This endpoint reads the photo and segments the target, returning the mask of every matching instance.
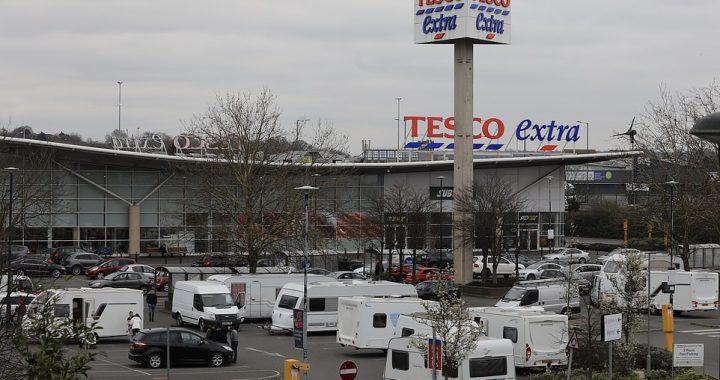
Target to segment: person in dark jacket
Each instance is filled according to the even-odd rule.
[[[145,300],[148,306],[149,316],[149,321],[152,322],[154,321],[155,308],[156,308],[157,301],[157,297],[155,293],[155,290],[151,290],[147,295]]]
[[[238,356],[238,352],[237,350],[239,342],[239,334],[235,326],[231,326],[227,334],[227,341],[230,345],[234,353],[233,362],[233,363],[237,363]]]

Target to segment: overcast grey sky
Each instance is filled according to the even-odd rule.
[[[217,93],[254,91],[267,87],[277,95],[284,127],[292,128],[298,118],[327,119],[350,138],[349,150],[359,153],[362,139],[371,140],[374,147],[393,147],[396,143],[396,97],[401,97],[401,115],[452,116],[452,45],[417,45],[413,43],[414,0],[311,1],[183,0],[82,0],[10,1],[0,3],[0,125],[29,125],[37,131],[76,133],[99,140],[117,126],[118,81],[122,81],[122,128],[161,131],[174,135],[182,130],[181,121],[203,112]],[[613,131],[625,130],[632,117],[642,111],[648,101],[657,99],[662,84],[675,91],[706,85],[719,77],[720,59],[720,0],[673,1],[669,0],[603,1],[559,0],[517,0],[512,3],[512,45],[475,47],[475,116],[500,118],[512,129],[525,118],[539,124],[590,121],[590,147],[618,148],[622,143],[609,137]],[[579,146],[585,147],[584,128]]]

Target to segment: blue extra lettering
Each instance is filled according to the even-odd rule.
[[[525,119],[518,124],[515,134],[518,141],[524,141],[529,139],[531,141],[556,141],[577,142],[579,138],[580,125],[576,125],[568,126],[569,125],[556,124],[554,120],[548,125],[533,124],[531,120]]]
[[[455,30],[457,25],[456,23],[457,19],[457,16],[445,16],[441,14],[439,17],[435,18],[428,16],[424,19],[423,24],[423,34],[436,33],[441,32],[449,30]]]
[[[479,13],[476,19],[476,26],[477,30],[487,32],[489,33],[502,34],[504,33],[504,20],[495,19],[494,14],[489,17],[485,17],[485,13]]]

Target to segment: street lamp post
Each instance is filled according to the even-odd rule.
[[[117,82],[118,86],[118,131],[122,130],[121,129],[121,90],[123,82],[121,81],[119,81]]]
[[[554,219],[552,213],[551,191],[551,186],[553,177],[554,176],[551,175],[547,176],[548,184],[548,210],[550,221],[550,227],[548,228],[548,232],[552,228],[554,232]],[[550,240],[549,235],[548,237],[548,243],[550,251],[551,252],[553,252],[553,245]]]
[[[397,102],[397,147],[396,158],[396,162],[400,162],[400,102],[402,98],[400,97],[394,98]]]
[[[304,239],[303,260],[304,258],[303,267],[303,333],[302,331],[303,339],[303,363],[308,363],[307,340],[307,317],[308,309],[307,286],[307,270],[309,261],[308,258],[308,246],[309,224],[309,195],[311,191],[319,190],[317,187],[306,185],[306,186],[294,188],[304,193],[304,204],[305,224]],[[307,373],[305,370],[304,376],[307,380]]]
[[[6,298],[8,302],[6,306],[6,324],[10,325],[11,317],[11,311],[10,302],[12,290],[12,280],[11,261],[13,226],[12,220],[13,198],[13,188],[14,172],[18,170],[16,167],[7,167],[3,170],[9,172],[9,201],[8,206],[7,245],[8,249],[7,254],[8,255],[7,262],[7,294]]]
[[[650,309],[651,297],[651,260],[650,251],[648,251],[647,258],[647,295],[648,296],[647,301],[647,343],[646,366],[646,373],[650,373],[651,369],[650,332],[650,323],[651,307]]]
[[[586,183],[586,203],[589,203],[589,185],[590,181],[589,174],[589,166],[586,162],[586,169],[585,167],[586,177],[585,179]],[[589,152],[589,122],[577,121],[578,123],[585,124],[586,128],[586,152],[584,153],[588,154]]]
[[[671,221],[670,230],[670,245],[669,249],[670,253],[670,269],[675,269],[674,260],[674,211],[673,207],[674,203],[674,194],[675,186],[680,183],[672,180],[665,183],[665,184],[670,185],[670,217]],[[671,296],[672,299],[672,293]]]
[[[443,180],[447,178],[448,177],[442,176],[435,177],[440,180],[440,191],[439,193],[440,199],[440,242],[439,247],[441,255],[441,259],[442,261],[443,243],[443,203],[444,193]]]

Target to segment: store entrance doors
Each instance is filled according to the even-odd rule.
[[[521,250],[538,250],[538,231],[535,229],[531,230],[527,229],[520,229],[520,246]]]

